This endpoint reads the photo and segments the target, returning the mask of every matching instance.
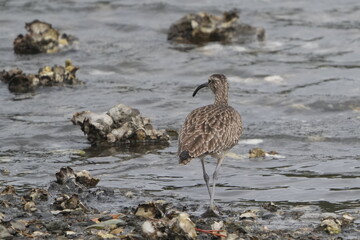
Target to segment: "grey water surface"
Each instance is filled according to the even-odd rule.
[[[223,165],[218,182],[216,201],[221,204],[234,206],[266,201],[294,204],[318,204],[330,211],[360,209],[360,195],[360,2],[356,0],[336,1],[285,1],[281,0],[225,1],[129,1],[80,1],[0,0],[0,70],[19,67],[28,73],[36,73],[43,65],[63,64],[68,57],[79,67],[78,78],[86,82],[86,86],[42,88],[31,94],[16,95],[8,91],[6,84],[0,82],[0,187],[10,184],[24,190],[34,187],[45,187],[55,179],[54,175],[61,167],[69,166],[77,170],[88,170],[92,175],[101,179],[99,186],[142,191],[161,197],[166,196],[188,202],[208,203],[208,194],[202,178],[200,161],[196,160],[185,166],[179,166],[176,155],[177,141],[172,141],[168,147],[156,148],[147,147],[95,148],[90,145],[78,126],[73,126],[70,120],[74,112],[86,110],[103,113],[120,102],[140,110],[141,114],[151,119],[156,128],[179,129],[187,114],[193,109],[213,102],[213,97],[209,90],[202,90],[195,98],[191,97],[193,90],[213,73],[224,73],[230,80],[230,103],[241,113],[244,124],[244,134],[239,144],[231,150]],[[266,28],[266,40],[262,42],[252,41],[241,44],[227,44],[211,43],[203,46],[179,45],[167,42],[167,28],[186,13],[204,11],[217,14],[234,8],[239,9],[241,22]],[[44,54],[24,56],[16,56],[12,49],[12,42],[18,34],[25,33],[24,24],[35,19],[50,22],[55,28],[79,38],[79,44],[75,50],[49,55]],[[248,159],[248,150],[258,146],[267,151],[275,150],[280,155],[263,159]],[[213,169],[216,161],[209,159],[207,166],[210,173]]]

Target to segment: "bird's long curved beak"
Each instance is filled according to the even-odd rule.
[[[204,84],[199,85],[195,90],[192,96],[194,97],[200,89],[205,88],[203,87],[208,87],[208,83],[204,83]]]

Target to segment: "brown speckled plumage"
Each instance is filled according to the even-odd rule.
[[[178,152],[179,156],[183,151],[188,151],[189,158],[178,160],[182,164],[186,164],[193,158],[200,157],[209,154],[221,155],[238,143],[240,137],[242,132],[242,123],[240,115],[235,109],[228,105],[228,85],[225,75],[215,74],[209,78],[209,88],[215,93],[215,103],[195,109],[187,117],[181,131],[179,138],[179,147]]]
[[[209,77],[209,82],[199,86],[194,92],[193,97],[202,87],[209,87],[215,95],[215,103],[198,108],[192,111],[187,117],[180,132],[178,153],[179,157],[179,163],[185,165],[193,159],[199,157],[202,163],[204,177],[210,197],[211,208],[214,209],[213,199],[214,197],[215,181],[225,153],[230,149],[237,144],[242,133],[242,123],[240,115],[235,109],[228,105],[228,83],[226,77],[221,74],[214,74]],[[205,170],[204,158],[207,154],[218,159],[216,168],[213,175],[213,188],[211,192],[209,185],[209,178]]]

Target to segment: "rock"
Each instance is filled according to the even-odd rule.
[[[117,237],[115,235],[108,233],[105,231],[100,230],[100,231],[97,232],[97,236],[101,239],[116,239]]]
[[[6,168],[2,168],[1,170],[0,168],[0,174],[5,175],[3,176],[7,176],[10,175],[10,171],[7,169]]]
[[[244,239],[239,237],[237,234],[232,233],[227,235],[226,240],[246,240]]]
[[[44,189],[37,188],[33,188],[30,192],[30,193],[24,196],[25,199],[29,201],[31,201],[30,200],[35,202],[40,201],[47,201],[49,196],[49,193]]]
[[[76,78],[76,71],[80,68],[73,66],[70,60],[65,60],[65,67],[56,65],[52,67],[48,66],[39,69],[37,74],[26,74],[20,69],[12,69],[8,71],[3,70],[0,74],[0,80],[8,84],[8,87],[11,92],[20,93],[25,93],[34,91],[37,88],[41,86],[53,86],[76,85],[81,85],[85,83]]]
[[[13,237],[10,233],[7,228],[0,224],[0,239],[5,239],[5,240],[9,239],[13,239]]]
[[[266,155],[266,153],[263,149],[259,148],[252,148],[254,149],[250,149],[249,152],[249,158],[256,158],[265,157]]]
[[[165,130],[168,135],[170,136],[171,140],[177,140],[179,135],[178,131],[169,128]]]
[[[269,203],[264,203],[262,206],[263,208],[271,212],[275,212],[280,208],[272,202],[267,202]]]
[[[159,200],[157,201],[156,201],[144,204],[139,204],[136,210],[135,211],[135,215],[147,218],[162,218],[165,214],[167,203],[163,201]]]
[[[88,171],[84,170],[77,172],[75,172],[72,168],[68,167],[63,167],[56,174],[57,183],[62,185],[70,183],[71,184],[72,183],[76,186],[82,189],[94,187],[97,185],[100,180],[100,179],[92,177]]]
[[[75,180],[76,178],[75,172],[74,172],[72,168],[68,167],[64,167],[60,169],[60,171],[55,174],[56,176],[57,181],[55,181],[59,184],[64,184],[70,180]]]
[[[65,234],[68,238],[73,239],[77,237],[78,233],[77,233],[73,231],[65,231]]]
[[[66,222],[58,220],[54,221],[53,221],[47,224],[45,224],[46,229],[51,232],[63,232],[67,230],[69,230],[69,226]]]
[[[16,195],[16,191],[14,187],[10,185],[6,186],[0,193],[0,195]]]
[[[10,223],[12,228],[16,230],[17,231],[24,231],[26,229],[26,225],[24,220],[20,220],[16,221],[11,221]]]
[[[344,213],[341,218],[341,220],[343,224],[344,225],[348,225],[354,222],[355,221],[355,217],[354,217],[351,215],[347,213]]]
[[[98,229],[102,230],[104,229],[109,230],[113,230],[118,228],[118,227],[126,224],[125,221],[124,221],[120,219],[112,219],[105,221],[95,224],[89,226],[85,228],[86,230],[91,229]]]
[[[227,42],[232,42],[240,39],[240,38],[256,36],[259,41],[263,41],[265,37],[265,30],[262,28],[258,28],[242,23],[238,23],[239,16],[236,9],[228,12],[224,12],[222,16],[216,16],[205,12],[201,12],[196,14],[188,14],[183,17],[170,26],[168,33],[167,39],[174,42],[183,43],[200,44],[217,41],[226,43]]]
[[[341,229],[342,223],[338,219],[330,217],[326,218],[321,222],[321,227],[323,227],[325,231],[332,235],[341,233]]]
[[[91,177],[89,172],[85,170],[83,170],[79,172],[76,172],[76,182],[80,183],[81,184],[88,188],[95,187],[98,183],[100,180],[100,179],[92,177]]]
[[[35,231],[32,233],[32,237],[35,237],[35,239],[40,239],[38,238],[46,236],[49,234],[44,232],[39,231]]]
[[[94,145],[111,145],[119,143],[150,143],[159,142],[168,143],[170,138],[163,129],[159,131],[154,129],[149,118],[142,117],[139,111],[123,104],[119,104],[110,109],[107,113],[98,114],[88,111],[74,113],[71,121],[76,125],[80,125],[82,130],[87,136],[90,143]]]
[[[152,224],[151,221],[145,221],[142,225],[142,230],[145,235],[149,236],[154,237],[156,233],[156,230]]]
[[[78,195],[76,194],[72,194],[74,195],[70,196],[66,194],[62,194],[60,197],[56,198],[54,203],[53,204],[54,207],[58,210],[79,210],[84,212],[88,212],[89,210],[80,200]]]
[[[224,222],[222,221],[218,221],[220,222],[215,221],[211,226],[212,231],[213,230],[218,230],[216,231],[221,230],[224,228]]]
[[[125,197],[129,198],[133,198],[134,197],[134,193],[132,191],[128,191],[124,194],[125,196]]]
[[[110,233],[116,235],[118,235],[124,232],[124,229],[122,228],[117,228],[113,229]]]
[[[195,229],[195,225],[190,219],[188,214],[184,212],[182,212],[178,214],[178,216],[172,219],[169,224],[170,228],[173,232],[178,233],[178,234],[186,237],[186,239],[195,239],[197,238],[197,234]]]
[[[32,201],[28,201],[30,202],[25,202],[24,206],[24,210],[28,212],[35,212],[37,209],[35,203]]]
[[[146,239],[196,239],[197,235],[195,228],[195,224],[191,220],[186,212],[181,212],[175,209],[168,209],[169,211],[164,215],[158,218],[150,218],[144,222],[141,226],[142,232]]]
[[[256,220],[257,218],[256,212],[253,210],[248,210],[246,211],[239,216],[239,218],[243,220],[243,219],[252,220]]]
[[[50,53],[55,53],[63,49],[67,49],[71,45],[75,43],[77,39],[71,35],[65,34],[60,34],[56,29],[52,28],[51,24],[37,20],[25,24],[25,29],[29,32],[25,35],[19,34],[13,42],[15,54],[27,54]]]

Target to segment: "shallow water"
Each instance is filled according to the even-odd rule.
[[[209,199],[202,177],[200,161],[195,160],[186,166],[178,166],[176,157],[177,141],[172,141],[170,146],[157,149],[152,147],[95,149],[91,147],[79,127],[71,125],[70,118],[74,112],[85,110],[104,112],[120,102],[139,109],[142,115],[149,117],[157,128],[179,129],[186,115],[193,109],[210,103],[214,100],[209,91],[201,91],[194,99],[191,92],[212,73],[224,73],[229,77],[231,104],[241,112],[244,123],[244,135],[239,145],[233,148],[222,166],[215,201],[229,205],[249,205],[255,202],[268,201],[295,204],[316,204],[329,211],[360,208],[360,188],[360,87],[358,80],[360,73],[360,31],[359,24],[360,4],[357,0],[341,1],[244,1],[240,4],[236,1],[165,1],[28,1],[0,1],[0,69],[19,67],[28,73],[34,73],[44,65],[62,64],[68,57],[81,68],[76,76],[86,82],[86,86],[41,88],[33,94],[13,95],[4,83],[0,83],[0,186],[11,184],[23,189],[47,186],[61,166],[70,166],[77,170],[85,169],[101,179],[99,185],[123,189],[134,189],[160,196],[168,196],[190,202],[203,202]],[[262,43],[255,42],[224,45],[214,43],[199,47],[176,45],[166,42],[166,32],[169,25],[189,12],[208,11],[216,14],[234,8],[240,9],[242,22],[266,28],[266,41]],[[25,33],[24,24],[35,19],[47,21],[63,32],[79,37],[80,43],[76,50],[50,55],[16,56],[12,49],[12,42],[19,33]],[[279,152],[280,158],[248,159],[247,152],[255,146]],[[210,158],[207,165],[210,173],[214,167],[214,161]]]

